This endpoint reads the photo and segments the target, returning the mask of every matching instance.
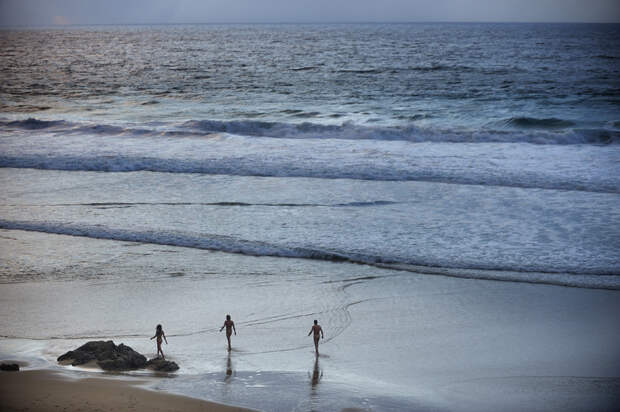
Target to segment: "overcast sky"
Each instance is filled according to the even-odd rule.
[[[0,25],[96,24],[143,23],[294,22],[385,22],[424,21],[466,21],[575,22],[620,22],[620,0],[0,0]]]

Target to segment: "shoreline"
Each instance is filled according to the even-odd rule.
[[[394,411],[400,410],[477,412],[534,410],[547,411],[615,410],[620,401],[620,358],[616,349],[620,344],[616,313],[620,313],[620,291],[420,275],[414,273],[340,263],[245,256],[178,248],[12,231],[2,242],[9,257],[27,252],[35,267],[47,268],[62,264],[64,277],[28,278],[26,282],[2,284],[0,300],[6,311],[0,322],[0,329],[10,332],[0,340],[0,358],[9,363],[28,362],[25,372],[2,372],[0,410],[47,410],[78,409],[71,395],[88,382],[96,388],[114,386],[107,392],[116,395],[119,390],[166,394],[262,410],[361,410]],[[142,375],[114,376],[54,366],[58,355],[85,343],[86,339],[114,340],[150,357],[155,355],[155,344],[149,339],[155,319],[164,325],[171,345],[165,348],[167,357],[182,366],[182,372],[166,379]],[[225,335],[218,332],[224,314],[231,312],[239,333],[233,342],[233,352],[226,352]],[[327,333],[316,359],[307,329],[316,317]],[[39,380],[66,396],[46,409],[34,402],[46,395]],[[8,404],[3,394],[12,388],[22,391],[21,404]],[[117,409],[130,411],[128,400]],[[50,369],[57,374],[27,372]],[[82,262],[106,262],[101,266]]]
[[[98,377],[74,378],[65,376],[60,372],[48,370],[27,370],[16,372],[0,372],[0,409],[7,412],[29,410],[38,411],[60,409],[64,411],[92,410],[105,411],[129,410],[137,412],[156,411],[190,411],[237,412],[251,412],[251,409],[221,404],[185,396],[145,389],[137,386],[145,383],[143,379],[130,380],[110,379]]]

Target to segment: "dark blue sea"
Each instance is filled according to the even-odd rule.
[[[39,295],[36,288],[64,288],[72,296],[89,296],[76,305],[90,317],[69,324],[48,323],[45,313],[65,314],[69,304],[52,299],[43,311],[35,304],[20,327],[13,322],[23,314],[6,315],[1,324],[6,352],[22,339],[49,343],[36,354],[64,350],[85,337],[137,337],[157,323],[148,313],[175,327],[191,352],[212,360],[204,364],[183,357],[191,376],[212,376],[225,363],[204,353],[204,339],[222,340],[204,322],[216,324],[232,304],[241,304],[232,315],[260,328],[274,328],[272,341],[253,338],[237,365],[242,370],[265,370],[272,360],[284,371],[305,371],[296,363],[295,351],[308,351],[304,326],[318,315],[333,338],[331,383],[347,382],[352,388],[379,387],[376,397],[352,402],[353,407],[400,410],[425,393],[405,390],[420,382],[394,372],[398,361],[375,358],[368,369],[355,361],[338,365],[336,332],[351,344],[353,291],[357,287],[370,288],[364,299],[394,299],[382,314],[401,312],[401,322],[415,324],[415,303],[406,301],[425,282],[433,282],[441,294],[460,289],[449,280],[525,282],[535,296],[550,285],[592,289],[620,289],[620,24],[419,24],[70,26],[61,28],[5,29],[0,31],[0,222],[2,233],[0,278],[5,304]],[[253,378],[240,373],[245,395],[202,390],[200,379],[172,391],[269,409],[275,404],[252,399]],[[295,405],[279,397],[287,409],[340,408],[337,385],[332,395]],[[298,319],[305,323],[298,339],[276,338],[278,331],[290,332]],[[393,338],[403,352],[418,330]],[[105,318],[85,308],[114,308]],[[160,293],[171,313],[152,302]],[[152,283],[159,289],[146,293],[139,285]],[[97,284],[106,291],[84,293]],[[286,356],[287,367],[271,356]],[[142,308],[133,313],[127,299]],[[353,350],[358,360],[367,355]]]

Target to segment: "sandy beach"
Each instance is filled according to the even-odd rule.
[[[19,411],[119,411],[189,411],[238,412],[249,411],[249,409],[223,405],[191,398],[141,389],[135,386],[145,382],[137,380],[125,381],[99,378],[73,379],[52,371],[37,370],[29,371],[7,372],[0,373],[0,409],[6,412]]]

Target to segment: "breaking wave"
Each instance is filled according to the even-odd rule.
[[[15,168],[27,168],[48,170],[115,172],[124,172],[145,171],[167,173],[192,173],[213,175],[283,177],[317,178],[324,179],[349,179],[379,181],[412,181],[472,185],[499,186],[534,189],[566,190],[599,193],[620,193],[620,188],[614,179],[592,180],[577,180],[560,176],[506,173],[498,172],[485,174],[477,173],[463,173],[449,169],[433,170],[415,167],[398,169],[388,164],[359,164],[353,165],[302,163],[293,166],[285,159],[233,158],[189,160],[185,159],[115,155],[97,156],[29,154],[18,156],[0,156],[0,167]]]
[[[413,142],[485,143],[512,143],[557,144],[567,145],[572,144],[603,144],[620,143],[620,131],[605,129],[570,129],[572,122],[555,119],[543,119],[517,118],[514,122],[544,129],[536,133],[493,129],[476,131],[464,130],[438,130],[422,128],[414,125],[400,126],[372,126],[358,125],[348,122],[337,125],[329,125],[305,122],[301,123],[292,123],[249,121],[194,120],[186,122],[183,126],[194,130],[199,133],[221,133],[278,138],[323,138],[353,140],[397,140]],[[548,129],[562,129],[554,131]]]
[[[222,235],[189,233],[163,230],[146,230],[140,231],[128,229],[110,228],[99,225],[70,224],[46,222],[10,221],[0,219],[0,229],[19,230],[101,239],[155,244],[217,251],[254,256],[266,256],[288,258],[298,258],[372,265],[383,268],[429,275],[438,275],[465,278],[548,284],[587,288],[620,289],[620,274],[611,270],[602,272],[590,271],[575,273],[568,271],[555,271],[543,268],[537,269],[481,267],[477,268],[453,266],[448,267],[430,262],[403,261],[394,258],[361,254],[348,251],[339,251],[309,247],[295,247],[242,239]]]
[[[27,118],[29,119],[19,121],[15,121],[1,122],[0,125],[7,127],[12,127],[31,130],[45,129],[68,125],[68,123],[64,121],[60,120],[56,121],[50,121],[40,120],[33,118]]]
[[[191,173],[215,175],[284,177],[389,181],[413,181],[611,193],[620,193],[620,188],[613,157],[617,157],[620,132],[614,123],[608,124],[608,130],[517,131],[509,130],[466,132],[427,130],[412,125],[400,127],[361,126],[349,123],[338,125],[249,121],[192,120],[180,123],[154,122],[150,123],[115,125],[70,122],[62,120],[39,120],[33,118],[19,121],[0,121],[0,167],[74,171]],[[586,170],[581,165],[585,151],[592,152],[603,162],[600,167]],[[506,157],[504,148],[514,155],[523,156],[530,165],[526,168],[516,167],[513,160]],[[531,156],[540,150],[531,143],[545,145],[546,156]],[[570,161],[576,162],[564,173],[557,172]],[[549,156],[558,157],[559,161],[548,165]],[[546,119],[544,123],[556,124],[557,120]],[[520,122],[537,123],[531,119]],[[413,143],[385,143],[387,141]]]
[[[555,118],[543,118],[519,117],[513,117],[505,121],[506,125],[513,126],[521,128],[531,128],[554,129],[567,128],[575,126],[575,123],[571,121]]]
[[[543,119],[524,117],[516,117],[498,122],[486,129],[476,130],[442,130],[420,127],[412,124],[401,126],[376,126],[360,125],[349,122],[338,124],[324,124],[308,122],[293,123],[247,120],[191,120],[178,124],[123,126],[103,124],[92,124],[74,123],[62,120],[40,120],[32,118],[16,121],[0,121],[0,130],[9,131],[17,129],[36,131],[45,131],[62,134],[83,134],[138,136],[206,136],[218,133],[224,133],[254,137],[301,139],[387,140],[414,142],[481,143],[521,143],[566,145],[577,144],[620,144],[620,130],[614,127],[589,129],[579,128],[571,121],[553,118]],[[296,117],[315,117],[318,113],[300,113]],[[507,127],[517,129],[507,131]]]

